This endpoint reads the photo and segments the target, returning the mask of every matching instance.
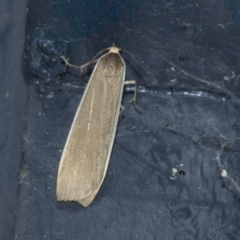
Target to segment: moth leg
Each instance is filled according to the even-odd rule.
[[[61,57],[67,65],[73,67],[82,69],[81,70],[81,74],[82,72],[82,70],[89,65],[98,61],[97,57],[105,51],[110,49],[108,48],[106,49],[105,49],[101,51],[96,55],[92,58],[92,60],[80,66],[73,65],[68,62],[64,56],[61,56]]]
[[[78,68],[82,69],[81,70],[81,74],[82,72],[82,70],[93,63],[97,62],[98,60],[99,59],[93,60],[91,60],[91,61],[84,64],[80,66],[74,65],[68,62],[68,60],[63,56],[61,56],[61,57],[65,63],[67,65],[71,67]]]
[[[134,84],[135,85],[135,89],[133,99],[129,102],[133,102],[134,104],[135,109],[140,112],[142,112],[141,108],[139,107],[138,106],[136,102],[137,98],[137,87],[138,89],[137,82],[134,80],[128,80],[124,82],[124,85]]]
[[[121,104],[120,109],[119,116],[122,116],[123,110],[124,112],[125,107]]]

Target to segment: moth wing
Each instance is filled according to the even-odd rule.
[[[117,125],[122,95],[125,76],[125,65],[120,55],[115,53],[107,53],[98,60],[75,116],[60,162],[57,183],[57,201],[76,201],[86,207],[91,203],[99,190],[105,177],[109,161]]]

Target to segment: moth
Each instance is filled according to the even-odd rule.
[[[57,188],[56,192],[58,201],[75,201],[86,207],[90,205],[98,192],[104,180],[108,167],[116,131],[121,105],[124,84],[136,84],[136,81],[125,81],[126,65],[119,52],[119,48],[114,46],[108,48],[108,52],[98,59],[77,110],[63,151],[59,165],[57,181]],[[136,90],[132,101],[136,103]],[[70,64],[65,60],[69,66],[74,66]]]

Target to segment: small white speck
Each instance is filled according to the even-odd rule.
[[[172,168],[172,176],[170,176],[170,179],[175,180],[176,180],[176,178],[175,174],[177,173],[177,169],[176,168]]]
[[[222,177],[226,177],[227,175],[226,169],[225,171],[223,168],[221,175]]]

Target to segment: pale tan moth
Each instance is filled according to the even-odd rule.
[[[75,201],[86,207],[92,202],[99,190],[104,180],[108,166],[114,140],[120,110],[124,84],[136,84],[136,81],[125,81],[126,65],[119,52],[119,48],[112,46],[107,53],[98,59],[95,66],[76,113],[63,151],[58,170],[57,185],[57,201]],[[136,90],[132,101],[135,103],[136,97]],[[65,62],[69,65],[75,67],[67,62],[64,57]]]

